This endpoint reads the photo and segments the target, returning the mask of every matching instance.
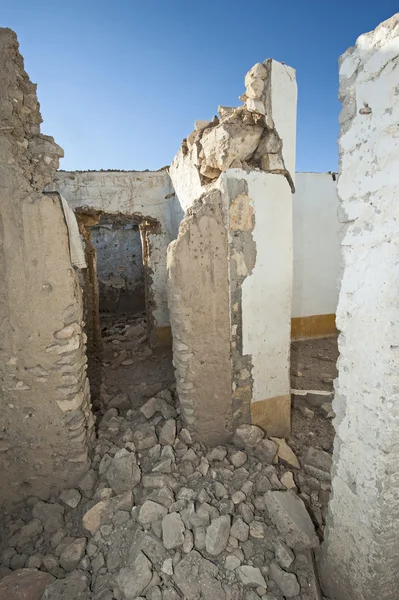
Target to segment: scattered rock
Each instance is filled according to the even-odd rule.
[[[141,524],[145,525],[149,525],[158,520],[163,518],[168,512],[168,508],[150,500],[146,500],[141,507],[139,513],[138,519]]]
[[[236,573],[239,579],[243,585],[254,588],[261,587],[267,590],[267,585],[265,580],[259,568],[254,567],[249,565],[244,565],[236,568]]]
[[[126,600],[136,600],[149,584],[152,579],[152,564],[142,552],[140,552],[131,566],[122,568],[117,576],[116,581]]]
[[[279,459],[284,462],[295,468],[300,469],[300,464],[294,452],[288,445],[284,439],[276,438],[270,438],[278,445],[278,450],[277,454]]]
[[[171,446],[174,444],[176,436],[176,423],[175,419],[168,419],[165,423],[161,430],[159,437],[159,443],[164,446],[170,445]]]
[[[0,598],[3,600],[41,600],[46,587],[54,580],[54,577],[48,573],[42,572],[35,569],[21,569],[15,571],[11,574],[5,576],[0,582]]]
[[[85,600],[90,598],[89,582],[89,578],[87,574],[80,570],[76,570],[69,574],[63,579],[58,579],[46,587],[46,588],[41,600],[75,600],[80,599]]]
[[[233,439],[233,443],[240,448],[245,448],[247,447],[252,448],[256,447],[259,443],[264,437],[264,432],[260,428],[255,425],[243,424],[238,427],[234,435]]]
[[[280,568],[276,563],[272,563],[270,566],[269,576],[277,585],[282,593],[286,598],[290,598],[299,595],[300,591],[300,587],[296,575],[293,573],[289,573]]]
[[[81,499],[81,495],[78,489],[68,489],[66,490],[65,490],[60,494],[60,498],[62,502],[63,502],[68,506],[72,508],[76,508],[78,505]]]
[[[226,595],[220,583],[217,578],[218,573],[218,569],[216,565],[202,557],[198,552],[194,550],[187,555],[176,567],[173,579],[180,590],[185,600],[197,600],[200,598],[203,600],[226,600]]]
[[[44,526],[44,530],[49,533],[53,533],[62,528],[64,524],[64,508],[62,505],[55,503],[54,504],[41,501],[38,501],[33,508],[32,512],[33,516],[38,519],[42,522]]]
[[[170,549],[176,548],[180,546],[184,543],[184,535],[185,527],[183,522],[178,512],[173,512],[163,517],[162,523],[162,531],[163,541],[165,548]]]
[[[302,500],[292,491],[269,491],[265,494],[267,509],[270,518],[279,531],[284,536],[286,543],[292,548],[299,549],[313,548],[319,546],[319,541],[315,531],[314,526]]]
[[[219,555],[226,547],[230,534],[230,516],[226,515],[223,515],[213,520],[207,529],[206,534],[205,543],[206,551],[213,556]]]
[[[77,568],[81,560],[85,554],[86,544],[87,543],[86,538],[78,538],[69,545],[63,551],[60,556],[60,564],[62,568],[66,571],[72,571]]]
[[[87,530],[93,535],[98,531],[101,525],[101,521],[103,516],[106,512],[109,505],[109,501],[101,501],[96,504],[90,509],[86,512],[82,519],[83,527]]]
[[[109,467],[106,474],[109,484],[115,493],[118,494],[128,491],[135,487],[140,482],[141,476],[141,472],[136,462],[135,454],[124,449],[122,449],[116,454]]]

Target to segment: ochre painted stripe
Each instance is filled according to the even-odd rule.
[[[319,315],[291,318],[291,339],[293,340],[315,338],[329,336],[337,333],[335,321],[335,314],[327,314],[323,315]]]

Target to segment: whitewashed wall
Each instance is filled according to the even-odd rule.
[[[294,260],[292,317],[304,317],[318,315],[335,314],[338,300],[340,269],[340,241],[339,234],[341,226],[338,220],[338,206],[337,183],[331,174],[325,173],[296,173],[296,192],[293,198],[293,252]]]

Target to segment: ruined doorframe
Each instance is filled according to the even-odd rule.
[[[140,213],[127,214],[106,212],[86,207],[76,209],[75,212],[81,234],[85,242],[85,255],[88,269],[82,270],[84,306],[88,350],[96,352],[102,349],[102,341],[99,306],[99,289],[97,271],[97,252],[91,240],[91,228],[99,224],[101,217],[106,216],[111,219],[121,217],[139,226],[142,250],[142,257],[144,272],[145,307],[147,326],[147,334],[150,346],[156,345],[157,341],[156,331],[153,313],[156,307],[152,290],[153,280],[153,271],[151,267],[151,246],[149,235],[160,231],[161,225],[157,220],[151,217],[143,217]]]

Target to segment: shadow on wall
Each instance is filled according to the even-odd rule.
[[[145,310],[145,291],[143,258],[141,237],[138,224],[131,219],[124,217],[103,215],[98,224],[91,228],[91,241],[97,252],[97,271],[99,287],[99,313],[125,314],[129,315]]]

